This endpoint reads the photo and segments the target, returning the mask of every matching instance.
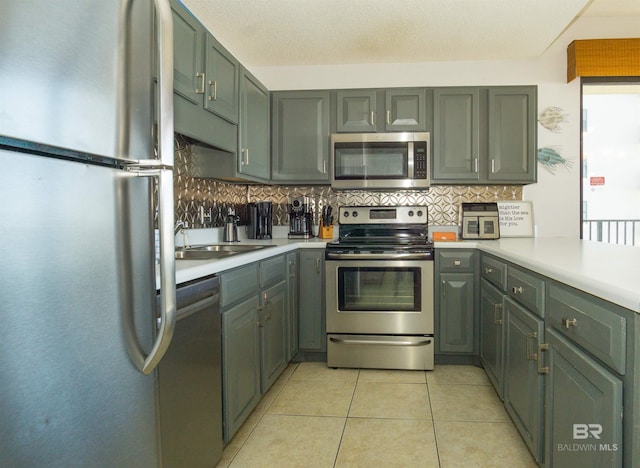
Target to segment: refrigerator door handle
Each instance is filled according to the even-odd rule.
[[[158,77],[158,159],[142,160],[130,166],[130,170],[137,170],[140,176],[157,176],[158,184],[158,209],[160,292],[160,327],[154,344],[148,355],[135,360],[138,368],[143,374],[150,374],[158,364],[167,350],[172,338],[176,321],[175,256],[175,250],[173,205],[174,201],[172,168],[174,161],[173,151],[174,145],[173,112],[173,22],[169,0],[154,0],[156,12],[157,52],[159,68]]]

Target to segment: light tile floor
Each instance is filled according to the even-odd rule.
[[[306,362],[290,365],[267,393],[258,406],[226,448],[218,467],[396,467],[537,467],[482,369],[472,366],[453,366],[437,365],[434,371],[400,371],[329,369],[325,363]]]

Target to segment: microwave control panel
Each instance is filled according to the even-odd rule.
[[[414,142],[414,179],[427,179],[427,151],[426,147],[427,143],[426,141]]]

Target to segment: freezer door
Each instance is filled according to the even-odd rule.
[[[151,467],[159,466],[156,374],[142,375],[129,356],[149,352],[154,340],[154,319],[155,287],[153,247],[152,179],[110,168],[0,150],[0,263],[0,466],[122,466]]]
[[[129,159],[149,159],[153,157],[152,135],[153,121],[153,0],[76,0],[48,1],[23,0],[0,2],[0,100],[2,107],[0,114],[0,136],[102,156]],[[129,15],[127,7],[130,3],[132,7]]]

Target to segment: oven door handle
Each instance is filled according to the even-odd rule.
[[[326,253],[326,259],[338,260],[345,259],[368,259],[391,260],[403,259],[416,260],[433,260],[433,255],[430,253],[407,253],[387,254],[365,253],[350,254],[348,253]]]
[[[431,344],[432,340],[428,339],[417,341],[397,341],[375,340],[344,339],[334,338],[336,337],[330,337],[330,341],[336,343],[340,343],[350,345],[363,345],[371,345],[394,346],[422,346],[426,345]]]

